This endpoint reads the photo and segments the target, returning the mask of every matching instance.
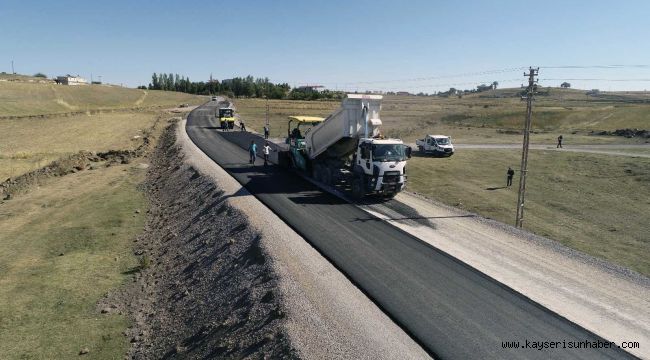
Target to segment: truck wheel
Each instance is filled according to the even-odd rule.
[[[321,167],[319,164],[315,164],[312,169],[312,178],[315,180],[320,182],[322,178],[322,172]]]
[[[327,167],[323,167],[322,170],[322,182],[327,185],[331,185],[332,183],[332,175],[331,170]]]
[[[359,200],[362,199],[365,194],[365,192],[362,179],[358,177],[355,177],[352,182],[351,187],[352,192],[352,196],[355,200]]]

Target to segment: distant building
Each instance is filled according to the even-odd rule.
[[[83,78],[78,75],[77,76],[73,76],[68,74],[69,75],[63,76],[58,76],[56,80],[57,85],[58,84],[67,85],[86,85],[88,84],[87,80]]]
[[[412,95],[408,92],[406,91],[399,91],[395,93],[396,95],[401,96],[407,96]]]
[[[313,91],[320,91],[324,89],[324,86],[320,85],[306,85],[302,86],[299,86],[295,89],[308,92]]]

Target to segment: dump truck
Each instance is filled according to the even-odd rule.
[[[350,190],[353,197],[359,199],[367,195],[376,195],[391,198],[404,189],[407,177],[405,171],[406,162],[411,155],[411,148],[407,146],[399,139],[384,138],[380,132],[381,120],[379,116],[382,95],[347,94],[338,110],[325,118],[298,116],[290,117],[286,142],[289,146],[290,163],[295,168],[305,172],[316,180],[324,184],[337,186],[341,185]]]
[[[234,128],[235,119],[234,114],[234,109],[227,107],[222,107],[218,109],[217,117],[219,121],[220,128],[225,130]]]
[[[454,153],[454,147],[449,136],[441,135],[426,135],[425,138],[416,140],[416,145],[418,149],[421,154],[431,154],[435,156],[446,157],[452,156]]]

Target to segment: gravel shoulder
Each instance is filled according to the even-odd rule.
[[[382,204],[361,205],[364,210],[413,235],[469,265],[571,321],[605,338],[619,344],[624,341],[639,341],[641,349],[627,349],[633,354],[646,358],[650,357],[650,303],[650,279],[639,274],[570,249],[554,241],[469,213],[441,204],[412,193],[403,192],[393,201]]]
[[[204,176],[210,178],[224,193],[229,205],[241,212],[254,231],[260,235],[260,245],[274,274],[277,274],[277,286],[283,311],[286,315],[283,324],[290,343],[299,357],[309,359],[424,359],[429,358],[426,352],[385,315],[382,311],[303,239],[235,180],[192,143],[185,131],[185,123],[178,125],[177,140],[185,156],[186,162]]]

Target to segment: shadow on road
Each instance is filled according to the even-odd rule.
[[[387,217],[386,219],[374,217],[362,218],[356,218],[350,222],[358,222],[381,221],[389,221],[412,220],[418,220],[427,219],[425,220],[434,219],[457,218],[469,218],[476,217],[476,215],[464,215],[442,216],[431,216],[427,217],[423,216],[415,216],[393,217]]]

